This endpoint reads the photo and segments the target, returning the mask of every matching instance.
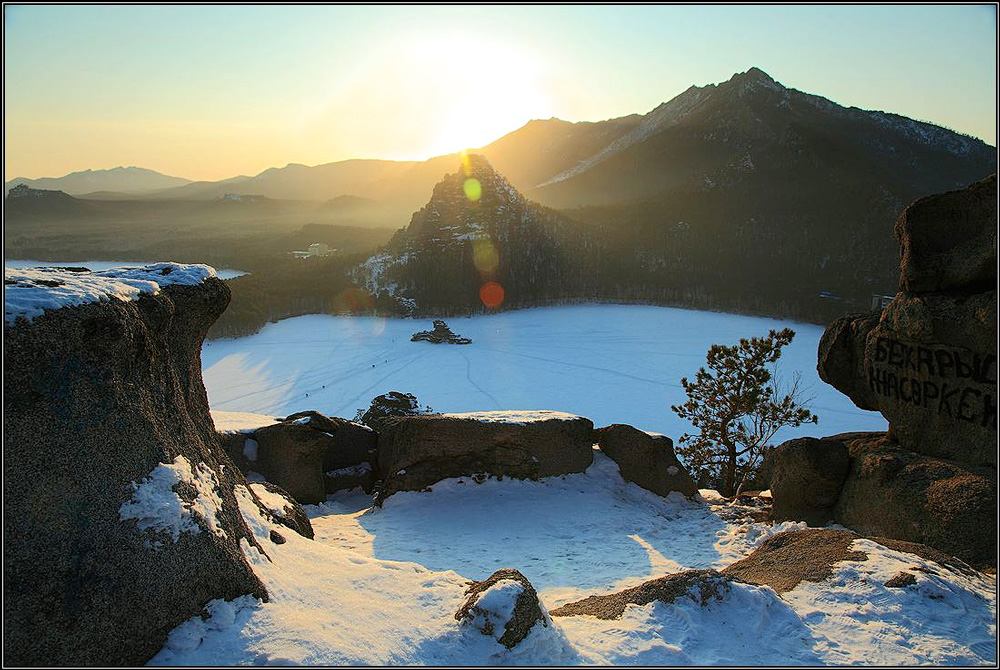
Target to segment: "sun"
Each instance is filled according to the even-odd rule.
[[[383,43],[383,48],[355,62],[339,63],[329,86],[316,87],[317,95],[311,100],[288,109],[297,116],[296,133],[312,142],[318,155],[406,160],[420,160],[484,146],[534,119],[557,116],[553,66],[527,47],[456,31],[449,33],[407,33]]]
[[[533,118],[547,118],[553,115],[553,101],[547,85],[544,64],[536,57],[518,48],[462,35],[428,36],[407,44],[405,70],[415,79],[423,82],[422,92],[435,102],[435,118],[430,125],[421,129],[426,135],[427,155],[437,155],[485,145],[518,128]]]

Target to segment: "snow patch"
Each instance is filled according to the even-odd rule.
[[[441,414],[440,416],[491,423],[499,423],[524,424],[552,420],[568,421],[583,418],[579,416],[564,412],[548,410],[503,410],[501,411],[491,411]]]
[[[165,285],[195,285],[216,274],[212,267],[199,264],[187,265],[165,262],[136,267],[115,268],[93,272],[75,272],[59,268],[4,269],[5,324],[12,324],[20,317],[31,320],[48,310],[114,299],[126,301],[137,300],[142,293],[155,294]]]
[[[487,634],[498,640],[504,635],[507,623],[512,617],[518,597],[524,592],[524,585],[515,580],[506,579],[498,581],[480,594],[472,611],[475,615],[471,618],[463,620],[463,624],[473,626],[482,633]]]
[[[202,519],[211,532],[221,537],[228,537],[218,517],[218,513],[222,508],[222,500],[218,493],[218,483],[214,472],[203,462],[192,469],[188,460],[179,454],[171,464],[160,464],[140,483],[132,482],[133,496],[119,508],[119,516],[122,521],[135,520],[137,528],[142,531],[149,530],[169,535],[174,542],[178,540],[181,533],[199,534],[201,530],[195,519]],[[183,500],[173,488],[180,483],[188,484],[196,488],[197,494],[193,501]],[[154,547],[161,546],[162,542],[155,541],[148,543]]]
[[[287,509],[292,509],[293,505],[283,496],[269,490],[261,483],[250,483],[249,486],[253,492],[270,511],[279,517],[284,517]]]
[[[280,422],[280,418],[275,416],[234,411],[225,411],[214,409],[210,411],[217,433],[251,433],[261,428]]]
[[[359,476],[372,471],[372,466],[367,461],[359,464],[329,471],[324,474],[331,477],[352,476]],[[400,471],[401,474],[406,471]]]
[[[242,453],[247,460],[253,462],[257,461],[259,443],[252,438],[247,437],[245,441]]]

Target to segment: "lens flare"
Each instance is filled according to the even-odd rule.
[[[463,190],[469,201],[476,202],[481,198],[482,192],[482,188],[478,179],[471,177],[464,179]]]
[[[499,264],[499,256],[495,246],[489,239],[482,239],[473,241],[473,261],[476,268],[482,275],[488,275],[493,273],[497,268]]]
[[[480,298],[483,304],[489,308],[494,308],[498,307],[504,302],[505,292],[501,285],[493,280],[483,285],[480,290]]]
[[[366,291],[356,288],[351,288],[343,291],[335,298],[334,302],[336,309],[339,313],[350,313],[354,315],[359,315],[365,312],[370,312],[374,307],[374,297]]]

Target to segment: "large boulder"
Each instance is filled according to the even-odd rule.
[[[406,416],[387,421],[379,432],[378,475],[382,482],[381,494],[383,498],[398,491],[420,490],[445,478],[483,474],[529,479],[582,472],[592,463],[592,423],[589,419],[565,413],[540,410]]]
[[[645,432],[624,424],[615,424],[594,430],[595,439],[603,453],[616,462],[623,478],[661,496],[665,496],[675,490],[689,497],[697,493],[697,485],[677,458],[670,438],[658,434]]]
[[[862,409],[878,409],[889,422],[891,435],[907,448],[923,454],[991,466],[996,466],[996,372],[996,291],[968,295],[900,294],[887,306],[873,327],[871,316],[856,318],[846,317],[829,325],[821,341],[818,368],[821,378],[846,394]]]
[[[991,469],[920,455],[902,448],[884,434],[868,435],[847,441],[851,464],[834,512],[835,521],[866,535],[885,536],[928,545],[962,559],[976,567],[996,566],[997,520],[996,474]]]
[[[957,289],[979,291],[995,289],[996,280],[997,246],[996,174],[961,190],[928,196],[910,205],[896,223],[893,233],[900,244],[900,290],[906,292],[937,292]]]
[[[804,521],[813,526],[824,525],[833,519],[833,509],[836,504],[849,469],[849,455],[847,447],[840,441],[828,439],[798,438],[781,444],[773,452],[771,459],[772,472],[770,484],[773,520],[778,521],[789,520]]]
[[[628,604],[645,605],[654,601],[671,604],[681,597],[696,598],[702,607],[715,600],[721,599],[729,590],[730,577],[711,569],[685,571],[650,580],[638,586],[607,595],[592,595],[582,600],[569,603],[551,611],[551,616],[569,616],[588,615],[607,620],[621,618]]]
[[[996,467],[997,451],[996,381],[997,377],[996,337],[996,291],[965,296],[901,294],[885,309],[879,324],[868,336],[864,372],[873,392],[878,395],[880,410],[890,423],[890,435],[907,448],[923,454]]]
[[[240,548],[264,552],[243,520],[233,489],[247,483],[217,442],[202,381],[200,352],[205,333],[229,302],[229,290],[210,268],[163,263],[135,269],[91,273],[82,269],[5,271],[4,378],[4,665],[142,665],[161,648],[170,629],[202,611],[207,602],[250,594],[266,600],[267,594]]]
[[[249,433],[230,437],[227,442],[227,450],[234,455],[237,463],[245,472],[254,471],[287,491],[299,503],[312,504],[324,501],[327,493],[358,485],[370,490],[372,482],[371,472],[377,446],[377,434],[368,427],[338,417],[328,417],[316,411],[305,411],[290,415],[280,422],[257,429]],[[362,473],[358,478],[347,481],[342,477],[345,471]]]
[[[470,582],[466,593],[469,597],[455,615],[455,619],[466,625],[472,626],[482,634],[492,637],[509,649],[520,643],[537,623],[547,627],[549,622],[539,601],[536,591],[528,579],[516,569],[505,568],[495,572],[484,581]]]
[[[996,179],[992,178],[961,191],[920,200],[905,211],[895,229],[901,245],[901,291],[879,316],[845,317],[828,326],[820,345],[818,370],[821,377],[849,396],[861,408],[879,410],[890,424],[890,436],[906,449],[925,455],[997,468],[997,416]]]

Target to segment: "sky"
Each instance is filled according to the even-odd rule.
[[[536,118],[594,121],[648,111],[692,86],[719,83],[755,65],[786,86],[817,94],[844,105],[894,112],[944,126],[996,144],[996,11],[993,5],[939,6],[508,6],[504,7],[198,6],[4,6],[5,179],[61,176],[73,171],[135,165],[190,179],[215,180],[295,163],[313,165],[351,158],[418,160],[486,144]]]

